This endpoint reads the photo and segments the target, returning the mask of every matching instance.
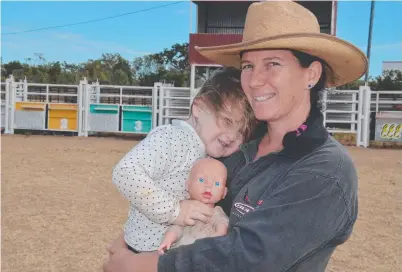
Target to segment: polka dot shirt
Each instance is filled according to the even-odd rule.
[[[131,204],[127,220],[124,229],[126,243],[138,251],[152,251],[157,249],[170,222],[174,220],[179,213],[179,201],[188,198],[185,186],[190,170],[196,160],[206,156],[204,145],[192,126],[181,120],[174,120],[171,125],[158,126],[149,133],[145,139],[138,144],[121,159],[113,170],[112,179],[118,190]]]

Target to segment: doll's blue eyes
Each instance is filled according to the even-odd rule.
[[[204,180],[203,178],[199,178],[198,180],[201,184],[202,182],[203,184]],[[220,186],[220,182],[216,181],[218,182],[215,182],[215,186]]]

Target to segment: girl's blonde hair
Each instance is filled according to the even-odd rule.
[[[200,89],[194,99],[190,112],[191,115],[193,104],[201,101],[211,110],[215,113],[217,118],[222,118],[221,114],[225,112],[230,114],[235,109],[242,111],[242,116],[240,120],[235,120],[240,122],[240,132],[244,137],[244,141],[247,141],[250,137],[257,124],[256,118],[247,98],[244,93],[241,86],[240,79],[241,71],[234,68],[224,68],[214,73],[212,77],[208,79]]]

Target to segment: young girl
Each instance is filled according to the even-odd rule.
[[[196,200],[187,200],[188,196],[185,186],[188,176],[193,164],[200,158],[208,156],[215,158],[226,157],[238,150],[240,145],[249,138],[256,121],[251,108],[241,88],[240,81],[240,71],[230,68],[218,72],[204,84],[195,98],[191,107],[188,121],[174,120],[171,125],[158,126],[149,133],[147,137],[126,154],[113,170],[113,182],[121,194],[129,201],[131,205],[127,221],[124,228],[124,234],[118,238],[112,246],[127,244],[129,249],[134,252],[153,251],[157,250],[169,225],[173,224],[183,226],[194,225],[196,219],[206,222],[213,213],[213,208]]]

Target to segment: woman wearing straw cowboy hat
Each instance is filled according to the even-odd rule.
[[[319,108],[318,95],[325,87],[334,87],[356,80],[364,74],[367,68],[367,60],[364,54],[352,44],[330,35],[322,34],[315,16],[296,2],[255,2],[248,9],[242,43],[196,49],[203,55],[219,64],[237,67],[242,70],[241,79],[242,86],[258,119],[263,121],[265,128],[257,132],[254,140],[243,145],[240,151],[223,160],[228,169],[229,192],[222,205],[230,217],[229,229],[226,236],[201,239],[192,244],[174,249],[161,256],[153,253],[133,254],[124,248],[110,250],[110,260],[104,264],[104,271],[113,272],[184,271],[225,271],[229,272],[252,271],[324,271],[331,256],[337,246],[345,242],[351,234],[357,215],[357,174],[352,161],[346,150],[331,137],[323,126],[323,119]]]

